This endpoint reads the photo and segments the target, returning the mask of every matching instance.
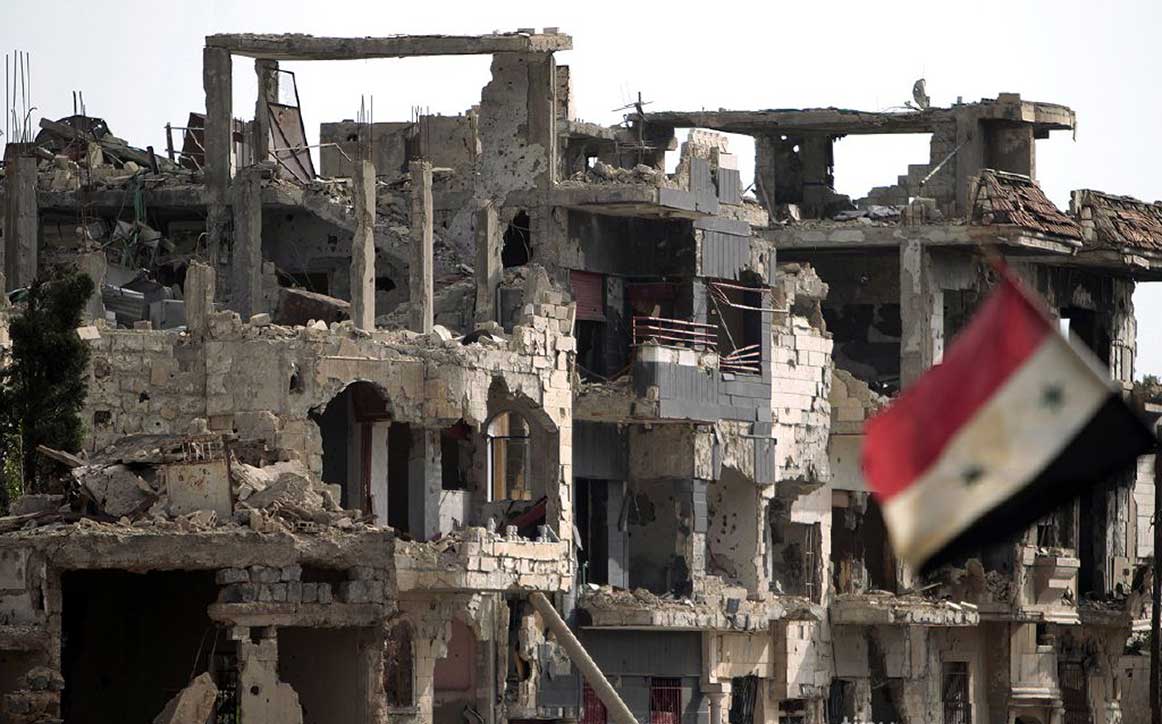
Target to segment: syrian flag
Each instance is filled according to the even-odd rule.
[[[942,360],[901,393],[894,403],[867,423],[862,462],[865,477],[880,504],[897,555],[917,569],[928,570],[979,547],[1008,539],[1154,448],[1155,436],[1121,398],[1120,389],[1088,349],[1074,347],[1006,269],[1000,268],[1002,280],[967,327],[956,338]]]

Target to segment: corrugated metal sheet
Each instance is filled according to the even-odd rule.
[[[576,320],[597,321],[605,321],[604,308],[604,275],[580,271],[570,270],[570,283],[576,306]]]
[[[719,168],[717,172],[717,180],[718,198],[721,203],[736,204],[741,203],[741,179],[740,172],[735,169],[725,169]]]

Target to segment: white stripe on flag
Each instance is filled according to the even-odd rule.
[[[981,516],[1001,504],[1034,479],[1067,447],[1115,390],[1095,367],[1089,350],[1074,350],[1061,334],[1052,332],[1023,364],[948,442],[936,463],[925,474],[883,504],[884,517],[897,554],[911,565],[919,565],[964,531]]]

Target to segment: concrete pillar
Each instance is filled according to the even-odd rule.
[[[388,449],[388,437],[391,425],[390,421],[377,421],[372,423],[370,459],[371,463],[370,490],[371,499],[369,507],[375,517],[376,523],[380,525],[387,525],[388,517],[388,472],[389,468]]]
[[[9,329],[9,321],[10,309],[5,292],[5,275],[2,270],[2,264],[0,264],[0,350],[7,348],[10,344]]]
[[[212,313],[216,288],[216,274],[213,268],[197,261],[191,261],[187,268],[183,293],[185,304],[186,327],[193,334],[203,333],[207,327],[209,315]]]
[[[936,276],[930,251],[924,248],[923,240],[918,238],[908,238],[900,244],[900,309],[902,328],[900,355],[901,386],[907,386],[933,365],[940,362],[943,354],[944,330],[943,290]]]
[[[619,524],[625,500],[625,481],[609,480],[606,485],[606,493],[607,547],[608,551],[607,570],[608,584],[614,587],[628,589],[628,544],[626,531],[620,529]]]
[[[376,208],[375,168],[369,160],[354,161],[353,184],[355,227],[352,243],[350,275],[351,299],[351,318],[356,328],[368,331],[375,330],[375,261],[374,228]]]
[[[710,714],[709,719],[710,724],[726,724],[726,714],[729,710],[728,698],[727,685],[719,684],[714,690],[706,691],[705,693],[709,703]]]
[[[37,276],[38,252],[37,161],[31,154],[31,144],[8,144],[5,150],[5,198],[3,270],[7,276],[8,291],[29,286]]]
[[[432,167],[429,161],[412,161],[410,165],[411,181],[410,227],[411,245],[411,255],[409,272],[410,304],[410,330],[426,334],[431,331],[433,324],[434,307],[433,296],[434,289],[433,274],[433,224]]]
[[[267,160],[271,151],[271,122],[268,103],[277,103],[279,96],[279,66],[277,60],[255,59],[255,70],[257,77],[257,86],[258,90],[256,103],[253,145],[253,157],[256,163]]]
[[[278,678],[278,648],[276,636],[277,628],[272,627],[257,627],[261,637],[256,643],[249,636],[238,641],[240,720],[247,722],[279,722],[283,724],[302,724],[303,716],[297,692],[288,684]]]
[[[439,505],[442,486],[442,465],[440,431],[413,426],[412,433],[408,479],[409,527],[413,536],[419,540],[431,540],[439,534]]]
[[[553,54],[530,54],[527,61],[528,75],[527,114],[527,140],[530,146],[538,145],[544,149],[546,162],[542,168],[543,173],[535,177],[537,188],[548,193],[556,179],[556,158],[557,136],[556,129],[557,107],[557,89],[555,60]]]
[[[255,169],[247,169],[235,179],[233,205],[234,219],[231,288],[231,309],[238,312],[244,321],[261,311],[262,249],[262,193],[260,173]]]
[[[207,238],[208,254],[212,265],[220,264],[219,253],[229,219],[228,204],[228,187],[232,172],[232,76],[231,55],[227,50],[215,48],[203,48],[203,81],[206,100],[206,113],[204,133],[205,161],[204,171],[207,197]]]
[[[475,232],[476,236],[476,289],[475,322],[497,321],[496,296],[503,275],[501,259],[502,239],[496,206],[490,201],[477,212]]]
[[[78,270],[88,275],[93,283],[94,289],[83,313],[86,320],[105,319],[105,309],[102,297],[102,287],[105,281],[107,270],[107,259],[103,251],[95,251],[79,255],[77,262]]]

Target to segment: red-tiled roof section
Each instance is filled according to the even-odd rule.
[[[1056,207],[1033,180],[1026,176],[985,169],[980,174],[974,202],[972,218],[975,223],[1016,225],[1026,230],[1081,240],[1083,231],[1077,221]]]
[[[1073,192],[1071,199],[1071,210],[1080,220],[1085,240],[1093,245],[1113,248],[1134,247],[1149,251],[1162,252],[1162,202],[1147,203],[1131,197],[1111,195],[1091,190],[1079,190]]]

